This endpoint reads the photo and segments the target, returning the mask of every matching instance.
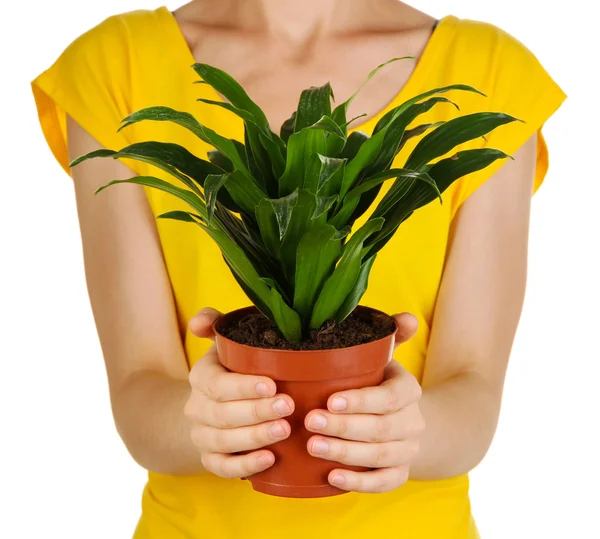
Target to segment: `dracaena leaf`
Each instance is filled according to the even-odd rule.
[[[192,67],[201,78],[205,82],[214,88],[217,92],[223,96],[236,108],[246,111],[252,115],[257,125],[268,127],[268,121],[262,109],[252,101],[244,89],[235,79],[225,72],[212,66],[201,63],[196,63]]]
[[[207,208],[208,223],[211,222],[214,212],[218,194],[220,189],[226,182],[229,176],[228,174],[221,174],[219,175],[211,175],[207,176],[204,189]]]
[[[173,211],[166,212],[157,216],[156,219],[174,220],[193,223],[203,222],[202,218],[198,215],[190,212],[177,210]]]
[[[381,64],[369,73],[365,80],[354,94],[352,94],[350,98],[335,108],[332,115],[333,119],[341,126],[345,126],[347,123],[347,112],[350,105],[358,94],[374,75],[390,63],[406,59],[415,59],[411,56],[405,56],[407,57],[393,58]]]
[[[346,298],[335,316],[335,320],[339,324],[351,314],[359,303],[367,289],[370,272],[375,261],[375,256],[372,256],[362,263],[359,274],[354,286]]]
[[[313,129],[305,129],[291,135],[288,142],[286,168],[279,180],[279,196],[285,196],[303,186],[307,172],[312,175],[312,170],[309,170],[309,164],[314,163],[313,156],[317,154],[325,154],[326,148],[325,131]],[[318,168],[316,172],[318,175]]]
[[[296,114],[294,126],[294,132],[299,132],[303,129],[312,125],[319,121],[324,116],[329,116],[331,113],[331,104],[332,92],[330,84],[328,83],[320,87],[312,87],[303,91],[301,94]]]
[[[286,145],[290,137],[294,132],[294,127],[296,116],[296,112],[294,111],[290,118],[284,121],[281,127],[280,132],[280,136]]]
[[[259,204],[260,200],[267,197],[267,195],[258,183],[251,177],[244,176],[238,169],[228,174],[229,177],[225,184],[225,187],[236,204],[245,212],[250,215],[254,215],[256,206]]]
[[[149,120],[154,121],[169,121],[188,129],[202,140],[218,149],[224,155],[231,160],[235,167],[241,171],[246,175],[249,175],[246,164],[240,155],[236,146],[232,141],[220,135],[213,130],[201,124],[189,113],[177,111],[167,107],[157,106],[142,109],[133,113],[125,118],[119,130],[141,121]]]
[[[310,316],[315,300],[319,293],[325,280],[331,275],[341,254],[341,240],[335,228],[329,225],[325,225],[313,228],[306,232],[300,241],[297,250],[294,301],[293,307],[300,315],[303,320],[307,320]]]
[[[446,154],[461,144],[480,137],[505,124],[520,120],[504,113],[480,112],[459,117],[448,121],[425,136],[417,145],[409,157],[406,164],[406,168],[418,169],[433,160]]]
[[[369,138],[367,134],[361,131],[353,131],[348,137],[344,148],[341,153],[339,157],[347,160],[351,160],[355,157],[358,152],[360,148]]]
[[[353,289],[360,273],[363,244],[369,237],[381,229],[384,220],[380,218],[369,221],[354,233],[343,248],[343,253],[333,273],[325,282],[314,306],[311,317],[310,324],[310,329],[319,329],[326,321],[334,319],[348,295]]]
[[[168,193],[176,197],[185,202],[201,216],[203,220],[207,220],[207,209],[204,201],[194,192],[175,186],[170,183],[155,177],[149,176],[138,176],[127,179],[121,180],[114,180],[96,190],[95,194],[98,194],[107,188],[114,185],[126,183],[135,184],[151,187]]]

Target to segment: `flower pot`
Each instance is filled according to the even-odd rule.
[[[328,398],[337,391],[378,385],[382,382],[384,369],[392,356],[395,332],[375,341],[346,348],[300,351],[258,348],[238,343],[223,336],[219,329],[258,311],[253,306],[229,313],[218,319],[214,326],[219,359],[224,366],[231,371],[244,374],[268,376],[276,382],[278,392],[288,394],[295,402],[295,412],[286,418],[292,429],[289,437],[268,447],[275,454],[275,462],[272,467],[249,478],[255,490],[267,494],[286,497],[305,498],[331,496],[346,493],[328,483],[328,474],[335,468],[362,470],[362,468],[348,466],[314,457],[307,451],[307,442],[313,434],[304,428],[305,417],[312,409],[326,409]],[[359,305],[360,310],[381,313]]]

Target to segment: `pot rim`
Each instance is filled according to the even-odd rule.
[[[347,347],[331,348],[308,350],[296,350],[258,347],[240,343],[229,338],[224,335],[219,331],[217,326],[226,318],[236,313],[240,313],[243,311],[253,311],[260,312],[256,306],[249,306],[234,310],[224,314],[215,320],[212,325],[213,332],[218,335],[220,339],[223,339],[232,343],[237,347],[254,351],[289,355],[296,354],[312,355],[310,354],[322,354],[325,352],[342,352],[348,350],[356,350],[362,347],[368,347],[376,343],[396,336],[398,329],[396,324],[394,331],[378,339]],[[371,311],[391,317],[392,316],[379,310],[368,306],[358,305],[357,308]]]

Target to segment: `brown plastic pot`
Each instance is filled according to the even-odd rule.
[[[391,357],[394,345],[395,332],[381,339],[352,347],[327,350],[298,351],[257,348],[235,342],[221,335],[220,329],[250,314],[259,312],[253,306],[226,314],[217,320],[214,326],[217,347],[220,361],[230,371],[244,374],[268,376],[276,382],[278,392],[287,394],[295,401],[295,412],[285,419],[291,424],[291,433],[289,437],[268,447],[275,455],[275,462],[272,467],[249,478],[254,489],[262,493],[284,497],[311,498],[339,495],[346,492],[328,484],[328,475],[335,467],[359,470],[363,468],[345,466],[309,455],[307,443],[312,434],[304,428],[304,418],[312,409],[326,409],[328,398],[337,391],[373,386],[382,382],[384,369]],[[359,305],[359,310],[379,312]]]

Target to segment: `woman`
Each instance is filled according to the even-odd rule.
[[[547,150],[540,129],[566,97],[524,45],[493,26],[448,16],[439,21],[395,0],[303,0],[195,0],[172,13],[165,8],[129,12],[109,18],[73,42],[51,68],[32,82],[43,131],[59,163],[73,176],[82,234],[88,287],[105,358],[116,425],[133,458],[150,472],[135,539],[327,537],[362,538],[370,536],[443,539],[479,537],[470,511],[467,473],[483,459],[495,431],[506,367],[523,300],[531,192],[538,188],[547,170]],[[221,98],[205,85],[194,85],[193,60],[218,66],[235,76],[264,110],[275,132],[291,112],[302,89],[331,80],[338,103],[348,98],[372,68],[390,58],[409,55],[419,59],[389,64],[352,103],[349,118],[367,112],[369,119],[354,127],[369,133],[387,110],[422,91],[454,83],[471,84],[489,96],[455,95],[463,113],[498,109],[526,122],[507,126],[464,148],[490,145],[512,154],[516,159],[459,180],[446,193],[444,206],[431,204],[414,215],[379,255],[363,302],[389,312],[408,311],[396,317],[401,344],[381,386],[331,395],[327,410],[313,410],[306,418],[306,427],[315,433],[307,448],[315,457],[376,468],[368,472],[333,471],[328,479],[348,495],[299,501],[256,494],[244,478],[272,466],[275,457],[265,446],[290,435],[287,417],[295,405],[270,379],[228,373],[220,366],[210,342],[211,324],[219,313],[248,304],[211,240],[191,228],[153,219],[177,205],[173,198],[129,184],[94,197],[94,190],[111,179],[158,173],[145,164],[96,159],[69,171],[68,160],[101,147],[117,149],[138,140],[162,140],[179,143],[202,157],[210,148],[186,132],[163,122],[137,124],[117,134],[118,122],[133,110],[157,104],[191,112],[228,137],[241,138],[242,122],[221,109],[194,102],[199,97]],[[453,117],[451,107],[437,107],[427,114],[432,123]],[[400,163],[413,146],[409,144],[398,157]]]

